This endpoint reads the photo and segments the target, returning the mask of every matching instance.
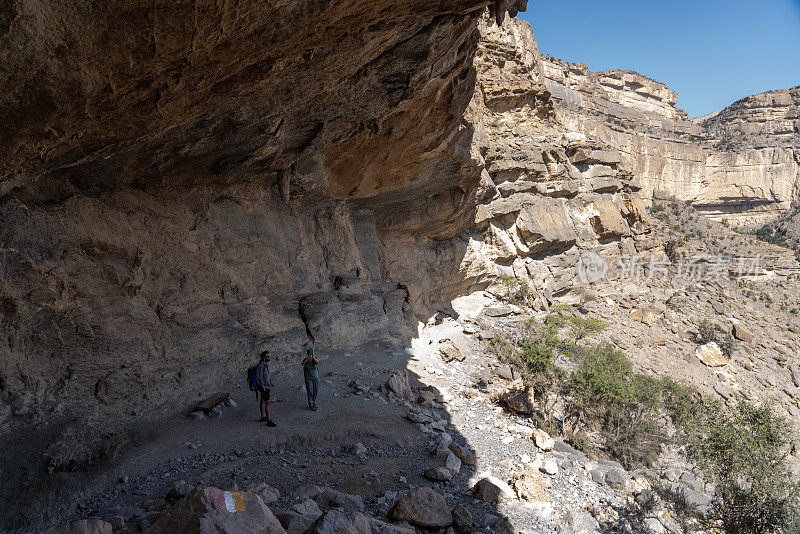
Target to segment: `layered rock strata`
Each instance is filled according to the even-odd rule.
[[[460,244],[458,271],[444,271],[445,275],[419,279],[425,284],[420,290],[407,285],[411,294],[422,294],[424,299],[448,289],[451,298],[484,288],[500,277],[518,284],[536,307],[547,307],[554,293],[567,289],[575,280],[579,254],[582,249],[598,247],[606,249],[609,256],[635,250],[635,245],[649,230],[646,214],[630,169],[624,165],[620,153],[602,142],[565,128],[556,117],[533,33],[527,23],[512,18],[501,26],[482,20],[480,27],[482,35],[476,59],[477,81],[476,93],[469,107],[474,111],[475,134],[472,141],[473,152],[481,155],[482,169],[473,228],[447,242]],[[391,278],[414,280],[411,269],[421,268],[420,263],[393,263]],[[433,286],[442,278],[450,280],[451,287]],[[383,239],[406,239],[389,233]],[[411,249],[425,249],[425,243],[419,243]],[[461,285],[453,292],[454,281]]]
[[[210,389],[241,371],[264,345],[273,348],[278,368],[306,343],[335,348],[378,342],[400,343],[414,333],[416,324],[449,307],[451,299],[489,285],[500,273],[520,279],[543,306],[572,280],[580,247],[633,248],[634,238],[648,231],[633,175],[616,150],[564,128],[557,120],[533,34],[528,24],[501,16],[522,6],[499,2],[484,16],[484,2],[412,3],[389,11],[381,4],[274,6],[247,4],[235,10],[195,9],[192,28],[181,27],[183,6],[171,15],[151,6],[88,14],[68,5],[39,12],[20,1],[4,29],[3,53],[13,67],[5,83],[30,90],[5,92],[2,110],[12,129],[4,131],[2,219],[2,342],[0,346],[1,421],[14,427],[66,418],[111,417],[118,421],[149,415],[152,407]],[[279,21],[315,18],[315,34],[293,33]],[[19,66],[39,53],[49,55],[45,69],[29,73]],[[45,40],[48,18],[57,12],[68,24]]]
[[[706,208],[737,206],[746,193],[772,211],[793,200],[786,177],[793,167],[761,146],[725,153],[713,148],[714,138],[675,107],[676,95],[663,85],[631,72],[588,73],[583,67],[540,57],[530,25],[509,17],[526,2],[454,0],[443,2],[258,3],[213,6],[185,1],[165,5],[110,2],[90,12],[79,5],[15,1],[0,19],[0,53],[5,69],[0,85],[0,147],[0,426],[22,436],[38,425],[53,438],[24,452],[53,473],[87,468],[116,434],[102,423],[121,425],[189,407],[186,400],[241,378],[255,351],[271,347],[277,368],[290,365],[303,345],[345,349],[367,343],[405,346],[421,323],[451,309],[453,300],[511,279],[534,308],[545,308],[575,281],[579,254],[591,248],[608,257],[652,248],[643,198],[680,192]],[[738,158],[774,170],[774,183],[759,191]],[[721,179],[712,189],[704,181],[715,160]]]
[[[711,130],[729,146],[745,148],[751,147],[760,148],[778,145],[797,148],[800,144],[800,85],[787,90],[776,90],[749,96],[738,101],[724,109],[709,116],[701,118],[702,125]]]
[[[506,1],[291,3],[246,2],[233,7],[190,2],[138,5],[111,2],[91,11],[76,4],[19,2],[12,2],[0,26],[0,53],[4,67],[1,96],[0,215],[2,323],[0,350],[0,419],[18,421],[49,419],[74,412],[120,415],[118,403],[124,402],[126,418],[180,393],[211,386],[249,362],[248,353],[269,344],[280,354],[309,342],[335,347],[396,338],[407,329],[414,303],[402,281],[385,275],[383,265],[410,252],[385,248],[379,234],[393,229],[422,240],[449,238],[471,226],[481,162],[469,151],[473,130],[467,106],[474,94],[478,19],[488,6],[499,21],[525,4]],[[399,229],[392,220],[403,213]]]
[[[619,150],[632,168],[645,199],[672,197],[687,201],[713,218],[728,218],[733,224],[748,225],[772,219],[800,199],[800,157],[797,148],[800,137],[797,119],[800,109],[796,89],[770,92],[746,98],[705,120],[691,120],[686,113],[676,107],[677,94],[660,83],[634,72],[615,70],[589,73],[587,66],[545,56],[543,63],[548,88],[553,96],[559,116],[569,127],[600,139]]]

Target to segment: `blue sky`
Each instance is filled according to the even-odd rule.
[[[664,83],[679,94],[678,105],[692,116],[700,116],[718,110],[747,95],[800,85],[800,0],[675,0],[671,2],[638,1],[556,0],[529,0],[527,11],[517,16],[531,23],[541,52],[575,62],[585,63],[592,70],[621,69],[634,70]]]

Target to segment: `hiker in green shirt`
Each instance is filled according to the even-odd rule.
[[[314,353],[314,348],[309,348],[304,358],[301,363],[303,367],[304,377],[309,409],[313,411],[317,411],[316,400],[319,384],[319,376],[317,367],[318,361]]]

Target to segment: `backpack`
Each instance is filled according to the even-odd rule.
[[[257,383],[256,378],[256,371],[257,365],[248,368],[247,375],[247,381],[250,391],[259,391],[260,389]]]

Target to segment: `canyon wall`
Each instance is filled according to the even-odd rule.
[[[0,209],[2,324],[0,348],[0,425],[18,429],[56,421],[113,420],[117,424],[158,415],[157,406],[186,409],[190,400],[240,375],[261,348],[271,347],[278,367],[289,364],[305,344],[341,349],[367,343],[403,346],[423,322],[440,312],[453,313],[451,301],[491,285],[500,274],[519,279],[539,308],[572,283],[580,249],[601,246],[610,254],[633,249],[649,229],[633,172],[614,148],[566,128],[558,121],[533,33],[527,23],[503,16],[524,4],[467,2],[382,4],[249,4],[219,11],[203,4],[180,3],[174,12],[143,6],[88,13],[75,6],[43,6],[21,1],[3,28],[2,54],[13,67],[4,81],[3,116],[14,127],[4,131]],[[68,23],[54,34],[49,22],[56,14]],[[288,21],[315,19],[302,31]],[[22,68],[39,58],[40,70]]]
[[[147,4],[108,1],[101,6],[20,0],[9,3],[0,20],[0,123],[0,242],[3,254],[0,269],[0,424],[23,428],[38,422],[94,416],[125,422],[173,399],[182,399],[175,410],[245,369],[259,349],[271,346],[280,364],[310,342],[329,347],[355,346],[368,341],[396,342],[413,334],[414,316],[428,311],[416,281],[438,265],[460,259],[461,243],[443,241],[472,226],[482,162],[471,146],[478,19],[488,9],[498,21],[525,5],[519,1],[299,2],[246,2],[230,5],[189,1]],[[386,274],[392,265],[415,258],[425,266],[408,282]],[[401,233],[409,243],[435,243],[417,251],[385,246],[380,232]],[[425,287],[453,284],[445,273]]]
[[[673,197],[689,202],[712,218],[726,218],[736,225],[752,225],[773,219],[800,199],[800,140],[798,121],[800,88],[766,93],[749,97],[706,119],[691,120],[685,112],[675,107],[678,95],[663,84],[634,72],[615,70],[589,73],[587,66],[545,56],[543,65],[559,116],[567,126],[602,140],[619,150],[632,167],[644,199]]]
[[[629,72],[589,73],[585,67],[540,56],[531,26],[512,17],[525,1],[283,2],[245,2],[229,7],[185,0],[167,5],[109,2],[100,7],[17,0],[0,20],[0,54],[5,68],[0,86],[0,198],[0,427],[17,435],[53,427],[53,439],[27,452],[52,472],[80,462],[61,462],[51,449],[69,443],[70,429],[128,424],[188,408],[192,400],[241,378],[257,351],[269,346],[277,368],[294,364],[302,347],[347,348],[369,343],[392,350],[406,346],[421,324],[441,314],[471,313],[470,295],[503,290],[497,279],[514,280],[533,308],[543,308],[574,283],[579,256],[589,248],[609,257],[653,248],[644,204],[653,196],[673,195],[750,220],[756,208],[771,214],[794,201],[798,162],[793,147],[750,146],[725,152],[714,148],[715,136],[675,108],[676,95],[662,84]],[[745,131],[755,105],[713,118]],[[747,213],[741,209],[743,198],[755,203]]]

